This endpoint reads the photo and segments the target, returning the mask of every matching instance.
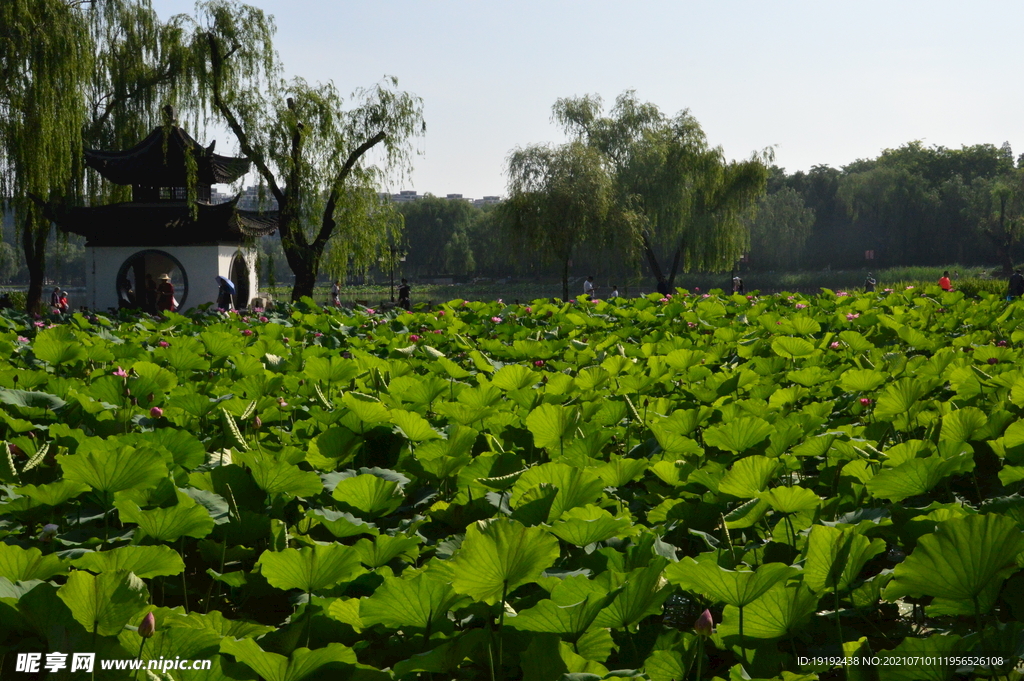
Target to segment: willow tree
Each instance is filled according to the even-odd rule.
[[[0,4],[0,189],[15,216],[30,277],[27,304],[29,311],[39,310],[46,265],[46,246],[52,231],[52,219],[64,206],[87,199],[115,198],[120,190],[87,180],[82,157],[82,147],[121,148],[135,143],[141,133],[153,127],[161,102],[179,97],[178,87],[192,62],[179,21],[161,23],[146,0],[107,0],[95,3],[69,2],[65,0],[6,0]],[[180,94],[185,102],[195,101],[187,88]]]
[[[399,90],[394,77],[352,95],[353,103],[349,109],[333,83],[312,84],[300,78],[285,80],[271,41],[274,31],[272,19],[254,7],[223,0],[202,3],[195,29],[195,49],[204,70],[201,82],[213,110],[232,132],[242,153],[251,160],[267,197],[277,203],[281,243],[288,263],[295,276],[292,300],[311,295],[322,264],[336,277],[343,278],[350,270],[365,273],[377,260],[380,250],[394,241],[402,224],[391,207],[378,199],[377,188],[392,176],[407,177],[411,169],[412,139],[425,131],[420,98]]]
[[[601,153],[612,169],[615,190],[614,212],[620,229],[634,236],[662,293],[672,289],[679,271],[714,271],[730,268],[745,250],[749,239],[744,220],[766,187],[769,172],[763,155],[739,162],[727,162],[721,147],[711,147],[700,125],[687,109],[669,118],[653,104],[640,102],[631,90],[621,94],[607,116],[603,115],[602,99],[596,96],[560,99],[553,108],[554,118],[569,135]]]
[[[539,251],[544,259],[560,264],[564,300],[569,299],[568,284],[570,262],[577,246],[586,241],[599,241],[607,239],[609,210],[612,202],[612,182],[601,154],[578,141],[558,146],[536,145],[516,149],[509,156],[507,166],[509,196],[501,208],[514,234]]]

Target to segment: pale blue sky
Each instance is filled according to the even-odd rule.
[[[1024,151],[1024,93],[1019,85],[1024,59],[1019,43],[1024,21],[1024,3],[983,0],[972,2],[791,1],[635,2],[529,0],[491,1],[249,0],[277,18],[277,47],[287,71],[310,80],[333,80],[343,93],[375,82],[385,74],[397,76],[401,87],[424,98],[427,135],[420,143],[412,183],[390,188],[474,197],[505,193],[504,160],[515,146],[562,139],[550,119],[550,107],[558,97],[597,93],[609,104],[627,88],[671,114],[688,107],[703,126],[712,144],[721,145],[731,159],[774,145],[777,163],[790,171],[822,164],[839,166],[915,139],[946,146],[1010,141],[1017,155]],[[161,17],[192,10],[192,0],[152,0]]]

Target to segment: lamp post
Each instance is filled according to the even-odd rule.
[[[405,253],[401,253],[395,245],[391,244],[388,249],[389,255],[389,268],[390,272],[389,276],[390,284],[390,299],[393,304],[395,301],[394,274],[396,261],[399,262],[406,262],[406,257]]]

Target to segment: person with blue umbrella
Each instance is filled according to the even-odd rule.
[[[232,297],[235,293],[235,286],[232,281],[222,276],[218,276],[214,277],[218,284],[219,289],[217,301],[217,307],[221,309],[228,310],[232,310]]]

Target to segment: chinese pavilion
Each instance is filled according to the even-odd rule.
[[[224,203],[211,203],[211,185],[236,181],[249,170],[249,160],[214,154],[214,143],[204,148],[174,122],[173,108],[165,108],[170,125],[156,128],[133,148],[122,151],[86,150],[85,163],[112,183],[132,186],[132,198],[129,202],[72,209],[59,220],[62,230],[85,236],[87,306],[96,309],[128,307],[154,311],[154,288],[167,274],[174,288],[179,310],[217,302],[219,287],[214,277],[221,276],[234,283],[234,307],[245,308],[258,293],[255,238],[271,235],[277,230],[277,213],[258,213],[237,208],[238,196]],[[195,162],[189,183],[189,155]],[[193,202],[189,203],[189,184],[194,188]]]

